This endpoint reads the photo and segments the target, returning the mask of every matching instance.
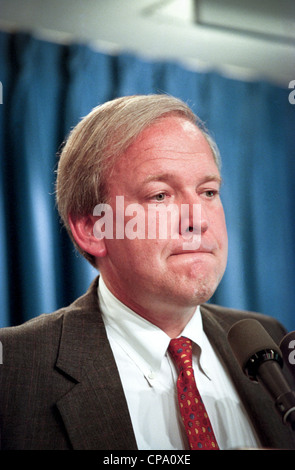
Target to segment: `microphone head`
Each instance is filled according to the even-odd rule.
[[[261,363],[267,360],[276,360],[282,367],[282,357],[281,352],[278,346],[260,323],[256,320],[250,318],[241,320],[234,324],[228,332],[228,340],[238,362],[243,371],[251,380],[256,381],[256,373]]]

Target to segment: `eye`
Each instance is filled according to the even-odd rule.
[[[166,196],[166,194],[164,193],[160,193],[156,194],[153,198],[154,199],[158,202],[163,202],[165,200]]]
[[[206,190],[204,193],[205,196],[210,199],[215,197],[215,196],[219,194],[219,191],[217,190]]]

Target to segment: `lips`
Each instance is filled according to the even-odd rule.
[[[213,254],[215,250],[215,246],[202,246],[202,244],[199,248],[194,250],[190,249],[186,249],[182,246],[177,248],[172,251],[171,256],[186,254],[195,254],[202,253]]]
[[[180,252],[172,253],[171,256],[181,255],[194,254],[214,254],[210,251],[206,251],[198,250],[192,251],[194,250],[183,250]]]

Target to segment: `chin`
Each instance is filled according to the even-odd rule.
[[[191,294],[190,298],[193,304],[194,305],[198,305],[202,304],[206,302],[212,297],[216,290],[219,283],[215,281],[213,282],[208,282],[208,280],[204,280],[204,281],[197,280],[191,293]]]
[[[196,283],[190,290],[187,285],[182,288],[180,283],[177,287],[177,291],[173,293],[174,298],[176,302],[185,307],[195,307],[208,301],[213,295],[216,289],[216,286],[209,286],[208,284],[204,284]]]

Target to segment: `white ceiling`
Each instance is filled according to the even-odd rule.
[[[177,60],[197,69],[214,69],[225,74],[246,79],[257,78],[265,79],[287,87],[290,81],[295,79],[295,0],[98,0],[0,0],[0,28],[30,31],[36,35],[58,41],[79,41],[88,42],[94,47],[112,52],[128,51],[153,59]]]

